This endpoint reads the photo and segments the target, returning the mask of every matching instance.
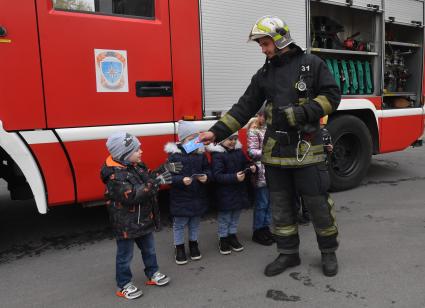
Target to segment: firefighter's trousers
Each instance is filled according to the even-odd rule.
[[[295,168],[284,168],[269,166],[266,165],[266,178],[270,193],[272,209],[272,231],[275,237],[279,253],[289,254],[298,253],[299,249],[299,240],[297,220],[297,214],[295,202],[296,193],[300,194],[310,214],[316,234],[318,245],[321,252],[333,252],[337,249],[338,245],[337,237],[338,231],[335,219],[335,213],[334,204],[327,191],[329,189],[330,181],[328,172],[325,164]]]

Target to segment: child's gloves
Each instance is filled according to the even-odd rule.
[[[160,185],[167,184],[171,184],[172,182],[172,176],[170,172],[168,171],[166,171],[158,175],[155,179],[156,182]]]
[[[172,163],[168,162],[163,164],[156,170],[154,171],[157,173],[162,173],[166,171],[168,171],[172,173],[180,173],[180,172],[183,168],[183,164],[180,162],[176,162]]]
[[[168,171],[172,173],[180,173],[180,172],[183,168],[183,164],[180,162],[175,162],[173,163],[166,163],[164,164],[164,168]]]

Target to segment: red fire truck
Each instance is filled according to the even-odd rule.
[[[324,59],[340,85],[343,97],[338,111],[329,117],[327,124],[333,138],[335,148],[330,170],[334,190],[347,189],[358,184],[367,171],[372,155],[401,150],[418,143],[423,131],[423,76],[424,2],[415,0],[369,0],[295,1],[153,0],[22,0],[0,2],[0,54],[1,64],[0,87],[0,176],[6,180],[13,199],[34,198],[39,212],[46,213],[49,207],[64,204],[90,204],[102,200],[103,186],[99,179],[99,169],[107,155],[105,140],[113,132],[123,130],[138,136],[143,144],[144,159],[151,168],[165,161],[164,144],[175,139],[176,128],[178,119],[194,120],[201,129],[208,129],[219,115],[228,110],[244,91],[252,76],[265,60],[256,43],[247,44],[247,36],[251,26],[261,15],[275,15],[285,19],[297,44]]]

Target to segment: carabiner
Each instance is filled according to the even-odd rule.
[[[296,149],[296,158],[299,163],[303,162],[303,161],[308,153],[311,147],[311,144],[305,140],[302,139],[298,141]],[[300,159],[300,154],[301,148],[303,144],[305,144],[307,148],[304,154],[303,153],[301,158]]]

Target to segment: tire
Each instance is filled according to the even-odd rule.
[[[369,129],[362,120],[352,115],[342,115],[334,118],[327,126],[332,138],[334,148],[329,161],[329,171],[331,182],[330,190],[334,191],[340,191],[350,189],[358,186],[367,173],[371,161],[372,153],[372,138]]]

